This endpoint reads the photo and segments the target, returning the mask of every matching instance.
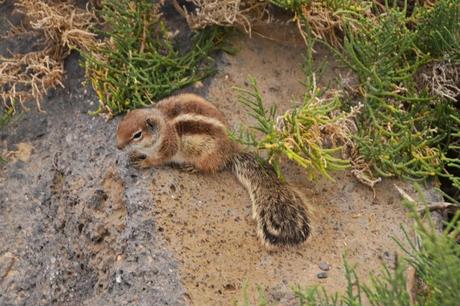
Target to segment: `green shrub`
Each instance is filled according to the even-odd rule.
[[[289,10],[295,11],[299,9],[302,5],[305,5],[311,2],[311,0],[270,0],[271,3],[284,9]]]
[[[257,125],[245,130],[240,130],[239,135],[233,136],[244,144],[254,147],[258,150],[268,151],[268,160],[275,168],[280,176],[279,157],[285,156],[304,168],[311,178],[319,173],[331,179],[329,172],[337,170],[343,170],[349,168],[349,161],[336,157],[337,153],[343,149],[342,145],[349,142],[351,132],[348,119],[354,113],[338,113],[341,107],[340,96],[336,94],[329,96],[322,96],[320,92],[315,89],[306,92],[300,105],[277,117],[277,111],[275,106],[265,109],[263,98],[257,87],[256,80],[250,79],[250,90],[238,88],[240,102],[245,105],[249,113],[256,121]]]
[[[460,61],[460,2],[457,0],[443,0],[437,2],[435,6],[431,9],[423,9],[420,14],[418,24],[416,28],[416,44],[424,53],[429,53],[435,58],[452,58]]]
[[[421,66],[433,60],[432,56],[417,47],[422,30],[430,34],[429,28],[435,28],[435,24],[424,21],[431,20],[429,15],[438,12],[437,7],[433,9],[425,9],[423,22],[419,23],[419,30],[415,31],[409,28],[405,12],[398,9],[390,9],[380,17],[378,23],[365,18],[360,18],[354,21],[353,28],[345,28],[344,46],[336,52],[343,61],[356,72],[360,80],[359,90],[362,94],[364,108],[361,116],[358,120],[358,132],[355,139],[360,153],[372,164],[375,171],[382,176],[400,176],[412,179],[425,179],[426,177],[440,175],[444,170],[443,156],[449,144],[445,142],[450,138],[457,124],[455,120],[456,110],[451,103],[428,95],[425,91],[420,91],[415,87],[414,74]],[[445,11],[447,19],[451,19],[451,14],[458,14],[454,11]],[[440,7],[447,0],[437,2]]]
[[[159,99],[169,95],[178,89],[191,84],[208,76],[214,72],[212,60],[209,55],[212,51],[216,50],[222,39],[222,33],[218,28],[206,29],[194,35],[193,41],[189,50],[182,52],[175,47],[167,28],[160,18],[159,5],[146,0],[131,1],[127,0],[104,0],[102,6],[102,17],[105,23],[105,30],[100,34],[105,38],[103,42],[94,46],[90,52],[83,52],[87,74],[99,98],[100,104],[98,112],[108,112],[111,116],[131,109],[141,107],[154,103]]]

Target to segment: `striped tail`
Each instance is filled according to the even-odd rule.
[[[310,224],[307,209],[299,195],[286,185],[281,183],[274,170],[269,164],[259,161],[254,154],[242,152],[235,155],[232,161],[232,169],[239,181],[247,190],[250,196],[252,203],[252,211],[253,217],[257,222],[257,234],[265,246],[272,247],[290,246],[299,244],[305,241],[310,234]]]

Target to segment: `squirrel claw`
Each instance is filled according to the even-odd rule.
[[[186,164],[188,165],[182,165],[179,169],[184,172],[191,173],[197,173],[197,169],[192,165]]]
[[[131,152],[129,155],[129,164],[136,168],[140,169],[144,169],[149,167],[149,164],[147,163],[146,156],[147,155],[136,152]]]
[[[172,168],[179,170],[183,172],[190,173],[197,173],[198,171],[193,165],[189,164],[181,164],[173,163],[171,164]]]
[[[133,151],[129,153],[129,157],[130,161],[145,160],[147,156],[144,154],[134,151]]]
[[[129,163],[135,168],[140,169],[144,169],[149,168],[150,165],[145,161],[147,160],[133,160]]]

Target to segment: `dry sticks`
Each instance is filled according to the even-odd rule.
[[[9,57],[0,57],[0,86],[3,90],[0,97],[5,107],[15,109],[16,103],[27,109],[25,102],[32,99],[36,101],[37,107],[41,110],[40,102],[49,89],[58,86],[62,86],[63,70],[63,61],[73,48],[85,49],[94,44],[94,34],[89,30],[96,20],[94,14],[88,10],[77,8],[72,1],[65,1],[21,0],[16,3],[17,10],[25,15],[23,19],[25,25],[21,27],[13,27],[9,35],[15,38],[32,34],[40,39],[40,51],[32,51],[22,54],[13,54]]]

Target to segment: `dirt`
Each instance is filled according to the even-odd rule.
[[[313,217],[313,235],[303,247],[268,253],[257,240],[254,224],[250,215],[250,198],[229,172],[212,176],[185,174],[170,170],[162,170],[156,173],[150,185],[155,201],[154,214],[163,236],[178,258],[181,277],[194,305],[230,304],[236,300],[241,300],[243,280],[248,280],[250,296],[257,297],[257,285],[267,291],[269,299],[282,305],[292,303],[293,297],[291,287],[298,284],[305,287],[320,284],[333,291],[342,291],[345,287],[345,281],[342,255],[346,254],[351,264],[359,263],[358,269],[359,275],[366,279],[370,271],[381,268],[382,260],[392,256],[397,248],[392,237],[403,240],[400,224],[407,224],[406,212],[392,184],[407,185],[399,181],[387,180],[376,187],[374,199],[373,191],[357,182],[351,174],[344,172],[334,174],[335,182],[324,179],[309,181],[300,168],[286,162],[284,171],[290,184],[300,192],[306,200]],[[276,104],[280,112],[292,106],[292,100],[298,102],[304,91],[302,83],[304,74],[300,65],[304,60],[302,40],[284,41],[281,45],[279,39],[288,28],[269,29],[270,38],[236,36],[232,41],[240,51],[234,56],[224,55],[221,61],[221,69],[209,85],[207,98],[220,107],[235,127],[243,123],[250,124],[250,120],[241,105],[236,102],[235,86],[244,87],[249,75],[255,77],[267,102]],[[324,49],[318,49],[315,63],[327,62],[327,69],[323,72],[321,86],[333,85],[337,76],[347,74]],[[332,268],[327,273],[327,279],[318,279],[320,262],[329,263]],[[162,175],[165,171],[171,173],[166,176]]]
[[[345,290],[343,254],[357,267],[358,274],[365,282],[370,271],[380,269],[382,261],[392,263],[397,246],[392,238],[404,239],[400,224],[408,225],[407,213],[393,185],[397,184],[409,193],[415,194],[408,184],[395,180],[386,180],[373,191],[362,185],[348,172],[334,173],[334,181],[323,179],[309,181],[301,169],[286,161],[283,167],[289,183],[303,195],[311,212],[313,234],[304,246],[274,252],[265,250],[256,238],[255,225],[250,217],[250,200],[245,191],[228,172],[212,175],[188,174],[175,169],[163,168],[138,171],[127,166],[125,154],[116,151],[114,136],[118,118],[108,122],[101,118],[88,115],[97,106],[97,98],[90,88],[81,84],[83,72],[78,63],[79,57],[74,53],[66,62],[65,88],[51,91],[43,103],[46,114],[32,110],[0,132],[1,152],[9,151],[14,158],[0,169],[0,305],[123,305],[127,304],[146,305],[227,305],[242,298],[242,284],[247,279],[250,296],[255,297],[257,285],[266,291],[267,299],[281,305],[293,304],[292,286],[296,284],[303,286],[322,285],[333,291]],[[252,122],[238,102],[233,86],[244,87],[249,75],[255,76],[268,104],[275,103],[282,112],[298,102],[304,90],[302,83],[304,74],[301,65],[304,61],[303,41],[297,36],[293,25],[256,29],[252,39],[242,34],[234,34],[230,40],[239,50],[236,55],[220,55],[217,62],[218,74],[202,83],[183,90],[196,92],[205,96],[225,113],[233,127]],[[347,74],[325,49],[317,48],[315,64],[327,63],[319,86],[337,86]],[[319,279],[320,263],[331,265],[326,278]]]

